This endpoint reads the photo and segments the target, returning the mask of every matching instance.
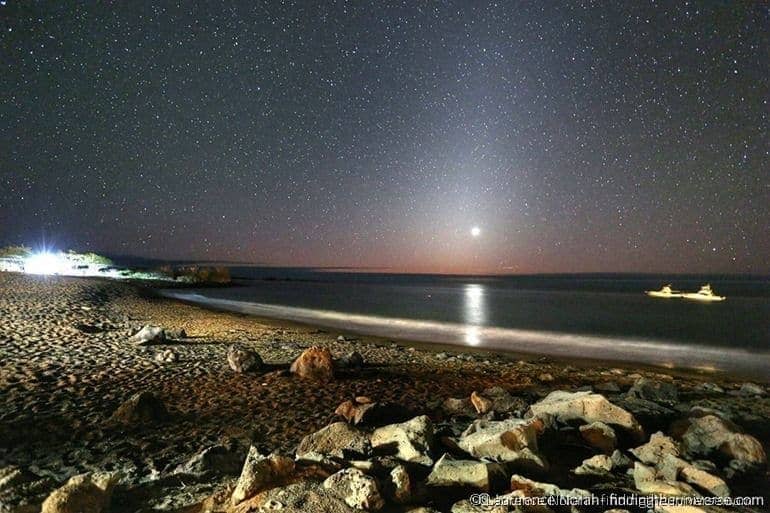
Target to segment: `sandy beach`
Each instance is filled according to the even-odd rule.
[[[677,421],[715,410],[766,447],[770,447],[770,400],[763,386],[722,375],[669,373],[660,370],[582,362],[570,364],[532,356],[526,360],[507,354],[471,352],[369,338],[205,309],[154,296],[147,290],[133,284],[96,279],[27,276],[0,272],[0,476],[23,475],[0,484],[0,511],[39,511],[43,500],[72,476],[86,472],[111,472],[121,474],[112,494],[110,511],[224,511],[231,502],[218,503],[216,498],[232,493],[244,457],[241,453],[237,471],[199,479],[182,478],[179,469],[209,446],[256,448],[291,456],[303,437],[341,419],[334,411],[343,402],[363,395],[382,405],[390,418],[380,425],[428,415],[439,431],[451,432],[458,416],[445,405],[446,398],[464,399],[493,387],[502,387],[520,406],[518,415],[553,391],[595,391],[634,415],[648,436],[659,430],[677,437]],[[596,489],[597,483],[616,489],[633,489],[624,473],[616,471],[611,479],[590,479],[568,471],[593,453],[587,446],[566,450],[549,441],[540,446],[551,462],[549,471],[536,476],[565,488]],[[327,348],[336,360],[358,351],[365,365],[336,369],[334,379],[318,383],[293,376],[288,367],[305,350],[313,346]],[[156,423],[116,424],[113,414],[127,399],[140,392],[151,392],[168,410]],[[766,464],[743,474],[726,474],[720,459],[712,471],[724,478],[734,495],[764,495],[767,504],[768,477]],[[237,373],[228,364],[228,348],[233,344],[258,353],[265,364],[258,371]],[[670,384],[676,395],[656,400],[627,392],[642,378],[656,384]],[[136,345],[129,338],[145,325],[164,327],[169,339],[160,344]],[[387,504],[386,511],[406,511],[405,506]],[[434,503],[438,511],[449,511],[444,504]]]

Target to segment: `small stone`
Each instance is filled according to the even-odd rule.
[[[545,429],[541,419],[519,419],[513,418],[502,421],[476,420],[463,432],[457,444],[460,448],[475,458],[509,462],[515,462],[541,470],[547,468],[546,462],[538,453],[537,436]]]
[[[649,465],[658,465],[663,459],[667,455],[679,457],[680,451],[675,441],[661,432],[657,432],[650,436],[649,442],[643,445],[630,450],[630,452],[642,462]]]
[[[344,459],[368,456],[372,450],[368,435],[344,422],[337,422],[327,426],[316,432],[304,437],[296,451],[297,458],[301,459],[315,455],[329,456]]]
[[[277,486],[294,472],[294,461],[284,456],[272,454],[266,456],[261,454],[256,447],[252,446],[249,450],[239,478],[231,497],[231,504],[236,505],[264,490]]]
[[[354,370],[358,371],[362,369],[365,364],[363,356],[357,351],[353,351],[338,359],[335,363],[338,368],[348,370]]]
[[[262,358],[256,352],[233,345],[228,347],[227,354],[227,359],[229,367],[235,372],[240,373],[248,372],[252,370],[256,370],[262,367],[263,363]]]
[[[345,401],[338,406],[335,410],[335,414],[341,416],[349,423],[355,425],[366,424],[373,416],[378,407],[377,403],[369,402],[362,402],[358,400],[362,398],[358,398],[357,397],[355,401]],[[363,398],[368,401],[368,398]]]
[[[613,468],[613,463],[610,457],[601,453],[600,455],[596,455],[583,461],[580,466],[573,471],[577,475],[605,475],[610,473]]]
[[[487,492],[495,488],[506,480],[506,474],[500,464],[473,460],[455,460],[445,453],[434,466],[429,475],[426,484],[431,487],[438,488],[453,488],[470,489]]]
[[[584,441],[593,447],[607,454],[613,453],[617,445],[617,437],[613,429],[603,422],[591,422],[593,423],[581,425],[579,429],[580,434]]]
[[[168,418],[168,412],[162,401],[151,392],[147,391],[143,391],[135,394],[118,407],[111,417],[110,422],[130,427],[139,426],[162,421]]]
[[[42,504],[41,513],[106,513],[109,507],[113,487],[117,480],[117,476],[113,474],[101,473],[88,473],[74,476],[68,480],[66,484],[51,493]]]
[[[409,503],[412,499],[412,487],[411,478],[405,466],[403,465],[398,465],[393,468],[389,474],[389,496],[394,503],[403,504]]]
[[[155,354],[155,360],[160,363],[172,363],[177,362],[179,358],[178,353],[171,349],[166,349]]]
[[[491,400],[479,394],[475,390],[471,394],[470,399],[471,403],[475,409],[478,414],[484,414],[492,410],[493,404]]]
[[[372,477],[365,474],[358,469],[348,468],[340,471],[328,477],[323,483],[323,488],[344,500],[346,504],[354,508],[370,511],[377,511],[383,508],[385,503],[380,493],[377,481]]]
[[[766,394],[765,390],[762,386],[752,383],[745,383],[741,385],[739,391],[740,395],[747,396],[762,396]]]
[[[540,401],[530,406],[530,413],[535,416],[551,416],[560,422],[565,423],[574,420],[581,420],[586,423],[599,421],[609,425],[622,427],[640,440],[644,435],[642,427],[632,414],[608,401],[603,395],[587,392],[580,392],[554,391]]]
[[[130,342],[136,345],[146,345],[158,343],[162,343],[166,341],[166,334],[163,328],[155,326],[146,325],[129,339]]]
[[[334,375],[334,367],[332,355],[329,350],[318,346],[313,346],[302,353],[292,364],[289,371],[301,378],[314,380],[327,381],[333,379]]]
[[[391,454],[404,461],[417,463],[425,465],[432,465],[433,461],[430,453],[434,443],[434,436],[433,425],[429,418],[423,415],[402,423],[389,425],[378,428],[372,433],[371,440],[372,447],[377,450]]]
[[[634,385],[629,390],[627,396],[654,402],[668,404],[674,404],[678,402],[678,392],[676,386],[672,383],[655,381],[642,377],[635,381]]]

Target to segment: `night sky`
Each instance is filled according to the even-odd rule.
[[[381,268],[396,271],[520,273],[610,271],[770,273],[770,65],[770,16],[766,2],[485,2],[371,1],[318,5],[314,2],[42,2],[2,0],[0,4],[0,244],[21,243],[151,257],[243,261],[283,265]]]

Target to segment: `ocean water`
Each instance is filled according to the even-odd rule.
[[[217,308],[328,327],[338,330],[408,340],[454,344],[523,353],[620,361],[664,366],[718,370],[766,380],[770,374],[770,277],[606,275],[468,277],[311,271],[302,269],[232,268],[238,286],[227,288],[165,291],[167,295]],[[696,291],[702,283],[710,283],[717,294],[728,296],[725,302],[707,303],[677,299],[648,298],[643,291],[657,288],[670,281],[676,289]]]

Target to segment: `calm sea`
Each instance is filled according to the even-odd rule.
[[[721,370],[766,379],[770,371],[770,277],[671,276],[631,275],[569,275],[478,277],[331,272],[300,269],[232,268],[239,286],[228,288],[166,291],[168,295],[218,308],[334,328],[343,333],[360,333],[400,339],[445,343],[565,357],[595,358],[666,366]],[[644,290],[657,289],[669,281],[679,290],[695,291],[704,283],[710,283],[717,294],[728,296],[725,302],[704,303],[679,299],[656,299],[645,296]]]

